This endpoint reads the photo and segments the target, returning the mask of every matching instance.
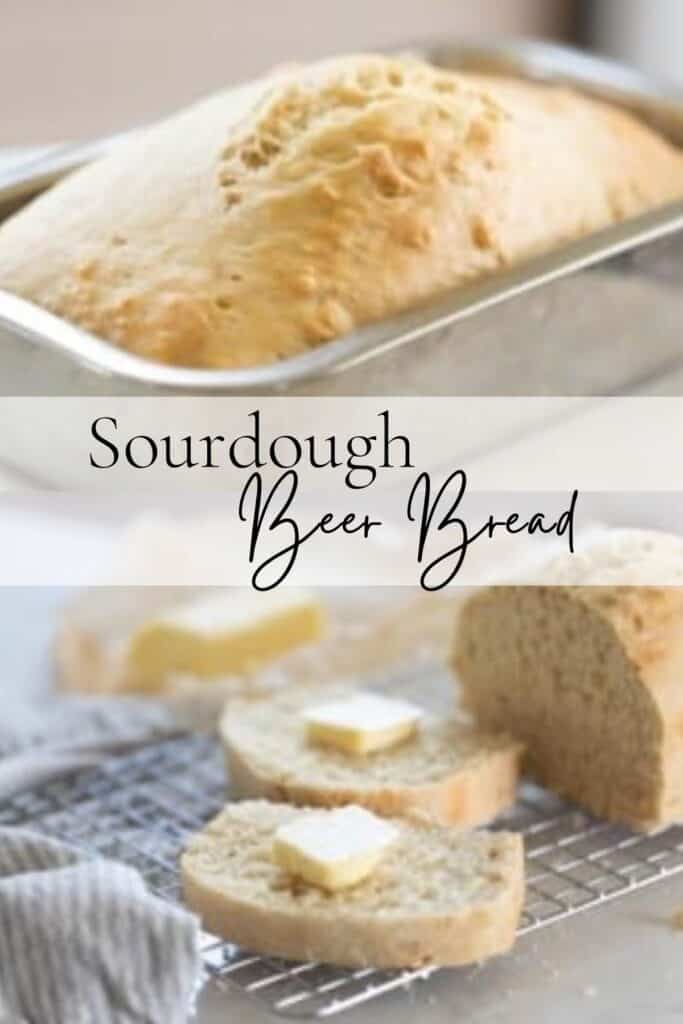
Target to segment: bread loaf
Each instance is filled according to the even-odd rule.
[[[415,59],[354,55],[283,72],[248,88],[220,93],[119,145],[111,155],[69,177],[0,227],[0,288],[14,292],[139,355],[174,364],[203,367],[242,367],[277,361],[415,305],[439,293],[683,195],[683,158],[672,146],[625,112],[558,87],[436,69]]]
[[[453,829],[418,827],[396,821],[399,836],[372,875],[353,888],[331,894],[289,877],[272,859],[272,843],[275,830],[303,812],[283,804],[249,801],[230,805],[191,841],[180,862],[184,899],[208,931],[251,951],[293,959],[321,961],[345,966],[401,968],[432,964],[456,965],[481,960],[505,951],[513,944],[523,899],[523,850],[520,836],[502,832],[463,833]]]
[[[384,816],[405,816],[441,824],[476,825],[491,819],[514,801],[522,746],[503,735],[490,735],[455,720],[425,719],[415,736],[392,748],[361,756],[308,744],[302,712],[308,708],[347,699],[355,692],[346,686],[328,686],[311,691],[310,687],[289,689],[272,698],[257,701],[239,700],[229,702],[222,719],[220,729],[232,791],[241,797],[262,797],[305,805],[332,806],[355,803]]]
[[[600,816],[647,831],[683,817],[683,586],[656,585],[656,581],[683,581],[683,543],[677,538],[627,531],[617,539],[599,543],[586,554],[560,560],[546,576],[560,585],[490,587],[470,597],[460,613],[453,660],[468,704],[483,728],[508,730],[526,745],[529,768],[541,781]],[[631,585],[640,578],[648,585]]]

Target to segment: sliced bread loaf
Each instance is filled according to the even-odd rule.
[[[683,587],[620,585],[627,580],[675,579],[683,563],[683,544],[676,538],[630,531],[600,543],[581,556],[559,561],[547,576],[561,585],[490,587],[472,596],[460,613],[453,660],[468,704],[484,728],[508,730],[526,745],[529,769],[544,783],[601,816],[647,831],[683,817]]]
[[[437,823],[471,825],[489,820],[514,800],[522,746],[502,735],[487,735],[463,722],[426,717],[415,735],[395,747],[361,756],[311,745],[306,738],[304,711],[313,706],[346,699],[355,693],[352,687],[336,686],[291,689],[267,700],[231,702],[224,713],[220,729],[229,774],[235,794],[325,807],[355,803],[384,816],[410,816]]]
[[[347,966],[412,967],[429,963],[455,965],[481,960],[508,950],[514,940],[523,899],[523,850],[520,836],[501,832],[462,833],[457,830],[395,822],[400,834],[371,876],[350,890],[331,894],[291,878],[272,859],[274,831],[304,812],[291,806],[258,800],[229,805],[200,833],[191,840],[180,862],[185,902],[200,916],[204,928],[251,951],[293,959],[320,961]]]

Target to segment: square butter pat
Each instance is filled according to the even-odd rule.
[[[267,592],[219,590],[163,611],[142,625],[131,638],[128,651],[128,661],[138,681],[152,687],[172,673],[186,673],[202,677],[209,677],[242,672],[272,660],[292,648],[318,639],[323,629],[324,617],[321,605],[313,594],[292,587]]]
[[[348,753],[362,755],[391,747],[414,734],[423,713],[419,708],[405,701],[392,699],[361,691],[348,699],[308,709],[303,712],[307,738],[310,742],[339,749]]]
[[[272,852],[275,863],[289,873],[325,890],[336,891],[358,884],[373,872],[386,850],[399,836],[397,828],[361,807],[352,805],[331,811],[317,812],[304,812],[292,822],[279,828],[275,833]]]

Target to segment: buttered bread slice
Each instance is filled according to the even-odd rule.
[[[372,737],[382,734],[382,698],[376,698],[379,709],[356,735],[356,746],[349,742],[348,726],[355,720],[351,712],[370,697],[348,686],[291,689],[264,701],[232,701],[222,716],[220,731],[233,792],[242,797],[265,797],[297,804],[329,807],[355,803],[383,816],[412,817],[436,823],[474,825],[491,819],[514,800],[522,746],[502,735],[486,734],[460,721],[439,719],[425,713],[403,738],[381,749],[372,749]],[[335,712],[339,716],[337,729],[323,737],[310,723],[328,720]],[[387,701],[390,713],[399,708],[409,721],[411,706],[401,702]],[[334,746],[334,736],[345,723],[347,728],[342,748]]]
[[[291,875],[272,856],[275,833],[307,816],[321,813],[263,801],[247,801],[228,805],[203,831],[191,839],[180,863],[185,902],[201,918],[204,929],[254,952],[293,959],[320,961],[344,966],[398,968],[427,964],[456,965],[482,960],[506,951],[514,942],[524,894],[523,846],[520,837],[506,832],[471,832],[392,821],[396,834],[373,873],[353,887],[332,893]]]

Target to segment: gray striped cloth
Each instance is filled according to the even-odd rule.
[[[198,921],[187,912],[150,894],[138,872],[120,863],[95,858],[65,844],[24,829],[0,828],[0,1024],[186,1024],[202,980]],[[122,736],[162,733],[175,725],[164,710],[128,702],[69,701],[58,706],[22,706],[0,723],[0,776],[3,768],[2,756],[25,749],[27,741],[39,761],[41,747],[48,749],[52,736],[62,745],[67,736],[105,741]]]

